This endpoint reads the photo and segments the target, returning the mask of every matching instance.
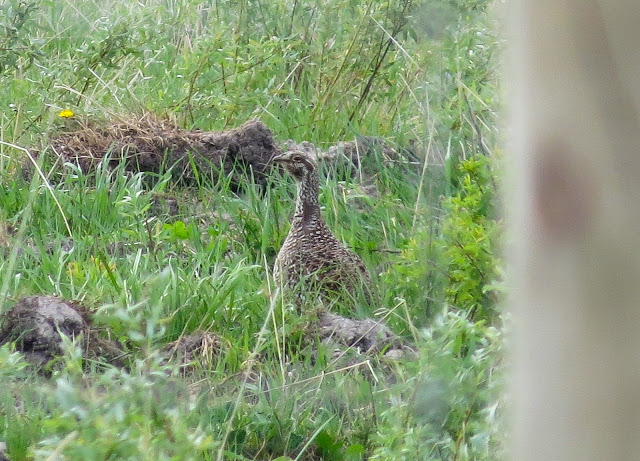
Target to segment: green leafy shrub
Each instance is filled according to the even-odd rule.
[[[23,0],[9,0],[0,5],[0,76],[7,68],[13,68],[17,70],[24,70],[33,64],[35,58],[41,55],[40,48],[44,41],[33,36],[32,31],[35,26],[34,14],[38,6],[38,0],[27,1]]]
[[[189,411],[186,389],[181,389],[176,381],[169,378],[171,370],[156,364],[151,356],[148,360],[136,362],[130,372],[112,369],[96,377],[95,382],[87,383],[82,377],[67,370],[62,372],[45,394],[49,411],[42,424],[46,435],[33,450],[33,454],[39,458],[62,455],[66,459],[129,459],[152,460],[174,459],[195,460],[203,459],[204,453],[213,447],[213,439],[203,431],[191,425],[183,416]]]
[[[494,317],[497,300],[491,284],[497,280],[499,272],[499,262],[497,243],[499,237],[500,224],[495,215],[495,191],[489,159],[483,156],[478,156],[459,163],[460,180],[460,188],[459,192],[443,201],[445,213],[442,223],[440,246],[442,253],[442,264],[446,271],[446,280],[445,293],[447,302],[462,309],[468,313],[470,319]]]
[[[376,447],[370,460],[460,460],[493,461],[504,458],[505,450],[502,436],[505,427],[502,412],[503,372],[495,358],[502,353],[503,346],[502,331],[483,322],[472,322],[464,313],[454,309],[445,309],[434,320],[430,328],[426,330],[420,345],[420,357],[415,363],[407,364],[398,382],[385,396],[388,403],[381,412],[375,437]]]

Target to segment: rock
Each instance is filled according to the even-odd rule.
[[[7,457],[5,453],[6,451],[6,443],[1,441],[0,442],[0,461],[10,461],[8,457]]]
[[[20,300],[6,315],[4,328],[0,332],[0,345],[13,340],[18,348],[32,364],[44,365],[55,356],[61,355],[63,351],[60,333],[73,338],[87,331],[89,325],[73,304],[51,296],[31,296]]]
[[[66,301],[54,296],[32,296],[21,299],[7,312],[3,321],[3,327],[0,331],[0,345],[10,342],[15,342],[17,350],[24,354],[25,359],[34,365],[43,366],[54,358],[63,354],[64,350],[61,334],[73,339],[82,335],[82,345],[86,356],[93,358],[99,357],[118,364],[122,355],[122,348],[114,342],[100,338],[91,330],[89,317],[86,310],[79,304],[71,301]]]

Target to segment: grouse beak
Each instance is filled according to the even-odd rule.
[[[286,161],[287,155],[286,157],[286,153],[280,153],[271,158],[271,162],[281,162]]]

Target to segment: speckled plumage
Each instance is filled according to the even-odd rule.
[[[341,243],[328,228],[321,214],[318,198],[319,192],[319,178],[316,160],[309,153],[298,151],[289,151],[274,158],[274,161],[281,162],[297,182],[297,201],[290,231],[276,259],[274,273],[275,280],[292,289],[319,290],[324,297],[332,298],[345,292],[355,295],[360,291],[364,292],[367,301],[371,301],[372,287],[370,276],[361,258]]]

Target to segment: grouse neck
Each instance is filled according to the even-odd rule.
[[[306,225],[314,224],[320,221],[321,217],[318,199],[319,191],[319,179],[317,171],[314,171],[307,174],[297,185],[297,196],[295,218]]]

